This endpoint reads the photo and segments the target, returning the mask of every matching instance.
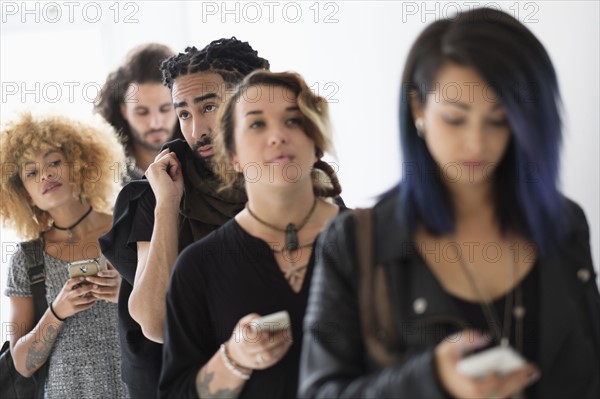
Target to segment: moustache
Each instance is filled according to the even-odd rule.
[[[198,151],[201,147],[212,144],[213,141],[211,137],[209,136],[205,136],[205,137],[198,141],[193,145],[193,149],[194,151]]]

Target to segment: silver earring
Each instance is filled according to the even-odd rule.
[[[415,122],[415,127],[417,131],[417,135],[422,139],[424,138],[424,132],[425,134],[424,127],[424,120],[421,118],[417,118]]]

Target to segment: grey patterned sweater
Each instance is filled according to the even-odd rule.
[[[127,391],[120,375],[120,354],[117,323],[117,305],[106,301],[98,301],[93,307],[67,318],[50,353],[48,377],[45,388],[45,397],[51,399],[55,398],[68,399],[127,398]],[[30,287],[25,255],[20,247],[12,259],[8,273],[5,295],[23,297],[32,296]],[[44,254],[46,273],[46,298],[48,302],[54,300],[68,279],[67,262]]]

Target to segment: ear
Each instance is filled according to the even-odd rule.
[[[424,118],[424,105],[422,104],[418,94],[415,90],[411,90],[409,94],[409,98],[411,111],[412,112],[413,120],[415,121],[420,118]]]

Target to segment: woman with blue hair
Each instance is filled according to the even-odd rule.
[[[370,210],[372,234],[360,236],[359,219],[350,213],[340,216],[320,238],[306,319],[301,371],[300,397],[462,397],[600,397],[600,299],[591,258],[587,222],[581,207],[562,196],[557,187],[561,138],[560,99],[555,71],[544,47],[523,24],[502,11],[481,8],[430,24],[416,40],[406,60],[400,106],[400,130],[405,171],[402,182]],[[387,327],[371,329],[366,303],[382,293],[364,288],[363,263],[355,248],[364,246],[364,242],[372,243],[372,269],[382,273],[390,318]],[[520,361],[513,368],[499,369],[499,362],[481,363],[470,371],[463,361],[468,352],[496,345],[495,351],[510,352]],[[374,311],[381,313],[381,301]]]

